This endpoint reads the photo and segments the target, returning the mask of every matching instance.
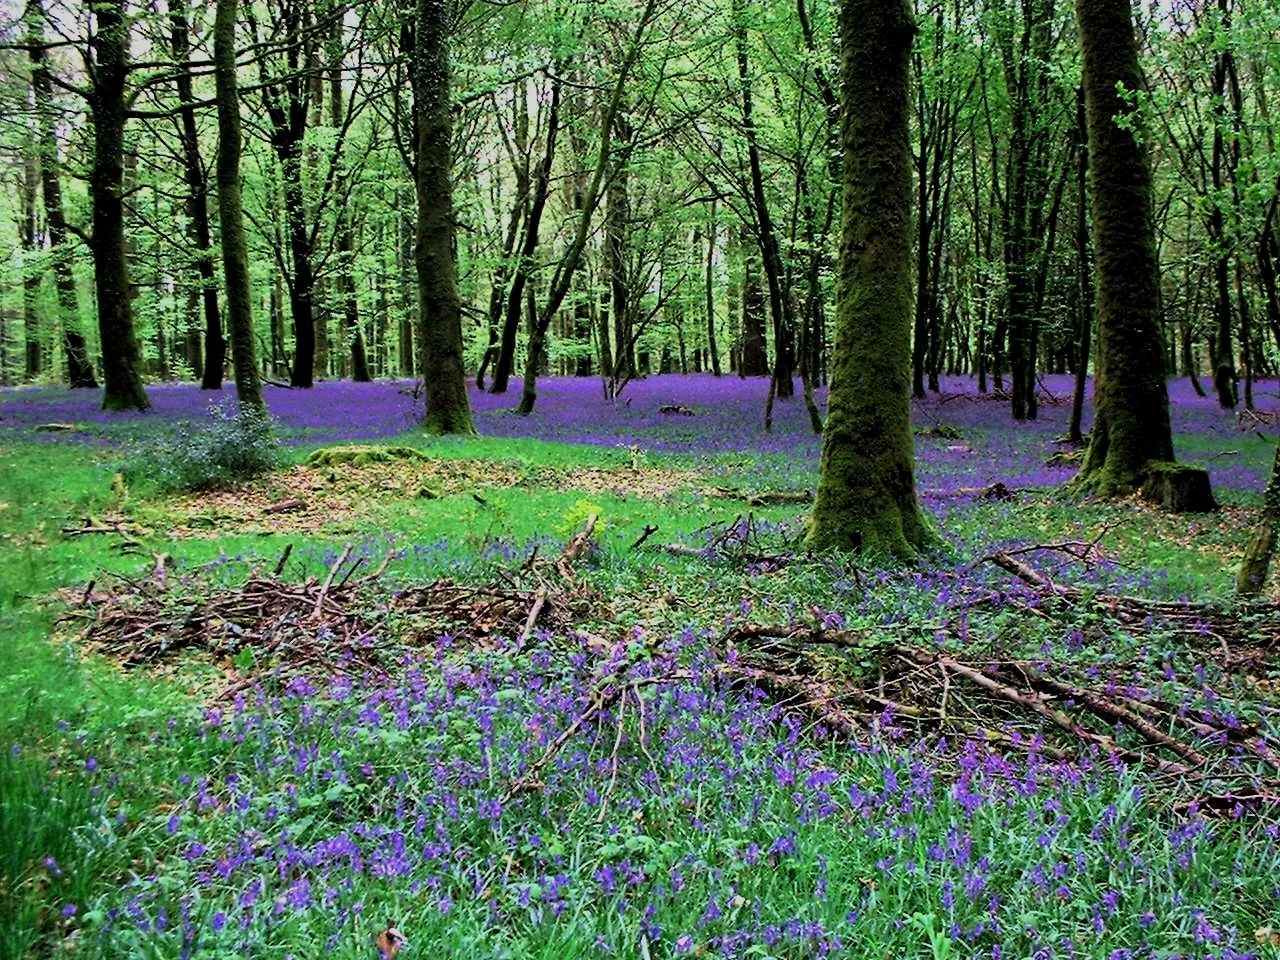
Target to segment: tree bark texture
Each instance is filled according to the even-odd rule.
[[[909,55],[915,28],[910,4],[904,0],[842,0],[841,39],[843,209],[833,367],[817,494],[808,538],[810,547],[856,550],[871,556],[907,557],[924,548],[932,536],[916,501],[910,416],[912,305],[912,157],[909,133]]]
[[[424,426],[429,432],[439,434],[474,434],[474,429],[464,372],[460,297],[458,291],[454,256],[455,224],[452,200],[451,151],[452,128],[448,40],[451,10],[448,0],[418,0],[413,69],[414,103],[418,130],[416,179],[418,210],[415,258],[419,285],[419,327],[421,334],[421,367],[426,399]]]
[[[96,32],[93,39],[94,63],[91,105],[94,148],[90,180],[93,225],[92,246],[104,381],[103,410],[146,410],[150,405],[141,378],[141,358],[131,310],[131,289],[125,244],[123,191],[128,31],[123,0],[105,0],[94,5]]]
[[[238,0],[217,0],[215,21],[214,52],[219,144],[217,183],[227,308],[235,382],[240,405],[266,410],[259,377],[252,323],[252,300],[248,251],[243,219],[240,173],[242,136],[236,70],[235,34]]]
[[[1127,495],[1142,482],[1146,463],[1174,459],[1159,318],[1158,268],[1154,233],[1151,171],[1145,149],[1132,131],[1121,127],[1116,120],[1132,111],[1117,89],[1141,89],[1136,40],[1128,0],[1075,0],[1082,49],[1089,153],[1093,182],[1092,200],[1098,354],[1094,394],[1095,422],[1085,464],[1073,484],[1102,496]]]
[[[1254,597],[1262,592],[1276,545],[1277,533],[1280,529],[1280,445],[1278,445],[1269,479],[1265,489],[1262,513],[1249,538],[1237,577],[1237,595],[1246,598]]]

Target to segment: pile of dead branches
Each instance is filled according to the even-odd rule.
[[[599,599],[575,579],[573,565],[589,549],[595,518],[555,558],[541,559],[535,553],[505,582],[472,588],[447,579],[397,590],[380,582],[393,557],[390,553],[376,571],[356,577],[366,562],[346,547],[324,576],[291,583],[281,578],[291,550],[287,547],[272,573],[255,572],[237,587],[214,589],[202,578],[176,579],[160,561],[146,577],[134,578],[115,575],[116,583],[106,590],[91,581],[61,620],[81,625],[80,642],[130,668],[155,666],[180,653],[192,653],[235,668],[241,678],[232,689],[243,688],[265,673],[275,671],[336,675],[385,670],[407,646],[423,646],[447,636],[455,649],[479,649],[503,643],[522,645],[540,628],[568,635],[573,625],[589,618]]]
[[[913,643],[906,631],[879,630],[873,634],[811,626],[741,625],[723,637],[726,677],[762,688],[778,702],[802,712],[809,721],[852,738],[908,729],[915,735],[984,740],[996,748],[1030,750],[1063,760],[1089,755],[1132,764],[1205,793],[1200,799],[1214,809],[1280,804],[1280,734],[1261,717],[1236,707],[1206,687],[1205,677],[1187,664],[1113,663],[1105,667],[1048,656],[1038,659],[1003,654],[987,641],[979,650]],[[1179,636],[1212,656],[1223,675],[1222,689],[1238,681],[1246,687],[1272,667],[1280,639],[1280,605],[1226,606],[1088,592],[1058,583],[1011,551],[986,558],[1016,577],[1025,591],[1000,593],[1000,604],[1018,603],[1029,615],[1072,623],[1084,607],[1108,626],[1137,635]],[[1088,551],[1088,543],[1029,548]],[[939,634],[955,634],[948,625]]]

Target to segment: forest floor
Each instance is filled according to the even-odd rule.
[[[1280,385],[1258,384],[1256,412],[1227,412],[1171,383],[1178,456],[1208,466],[1222,509],[1213,515],[1164,516],[1141,503],[1073,502],[1058,489],[1072,474],[1066,378],[1046,378],[1040,420],[1013,425],[1006,405],[955,379],[916,406],[918,485],[941,546],[911,570],[880,570],[847,556],[808,557],[798,548],[819,459],[800,400],[779,402],[771,435],[761,429],[766,382],[653,376],[608,403],[595,380],[546,379],[533,417],[509,414],[515,398],[473,393],[480,438],[426,438],[410,384],[323,383],[311,391],[268,391],[290,461],[270,475],[223,491],[161,494],[137,462],[148,441],[184,420],[198,431],[212,394],[187,386],[154,386],[149,415],[99,415],[95,396],[46,387],[0,394],[0,957],[375,957],[378,932],[395,925],[417,957],[1280,957],[1280,593],[1237,605],[1231,580],[1280,435]],[[395,451],[360,464],[308,463],[312,451],[359,442]]]

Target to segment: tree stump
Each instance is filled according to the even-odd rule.
[[[1208,471],[1203,468],[1175,462],[1152,461],[1145,467],[1143,482],[1139,492],[1142,499],[1157,504],[1164,510],[1171,513],[1214,512],[1218,506],[1212,494]]]
[[[313,452],[304,461],[304,465],[311,467],[333,467],[343,465],[349,465],[357,467],[401,461],[424,461],[430,459],[425,453],[413,448],[400,446],[352,445],[346,445],[320,449]]]

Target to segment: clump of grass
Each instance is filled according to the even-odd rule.
[[[180,421],[159,435],[138,441],[122,465],[122,472],[129,481],[141,480],[164,492],[197,491],[224,488],[268,474],[281,467],[287,458],[276,437],[272,417],[256,408],[242,406],[235,400],[210,403],[206,421]]]

